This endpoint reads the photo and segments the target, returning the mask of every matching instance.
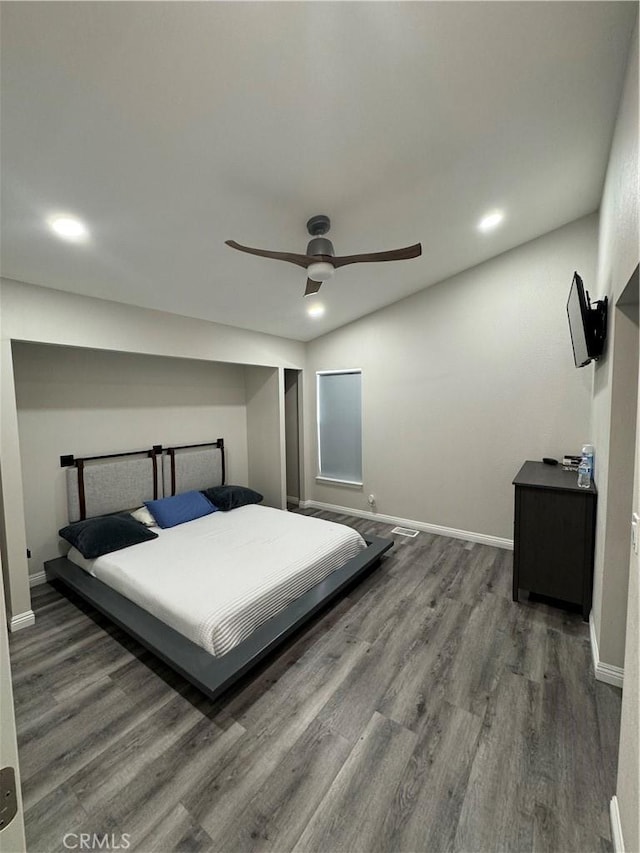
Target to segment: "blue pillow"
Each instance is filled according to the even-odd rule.
[[[159,527],[165,529],[214,513],[217,509],[200,491],[190,491],[178,495],[151,501],[145,501],[146,506],[154,517]]]

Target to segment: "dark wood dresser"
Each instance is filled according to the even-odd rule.
[[[591,609],[597,491],[593,482],[588,489],[577,487],[577,472],[564,470],[561,466],[550,466],[540,462],[526,461],[513,481],[515,488],[514,554],[513,573],[513,600],[518,601],[520,591],[524,590],[581,606],[583,619],[587,620]]]

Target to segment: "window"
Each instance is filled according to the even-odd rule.
[[[317,372],[317,403],[319,478],[355,485],[362,485],[362,410],[361,371],[358,369]]]

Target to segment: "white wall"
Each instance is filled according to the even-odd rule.
[[[28,583],[28,573],[26,557],[26,541],[24,517],[23,486],[20,459],[18,425],[16,409],[11,344],[10,340],[4,338],[0,343],[0,505],[2,512],[2,522],[0,526],[0,545],[2,561],[4,566],[3,580],[9,624],[13,627],[15,619],[27,625],[33,621]]]
[[[8,615],[13,620],[30,611],[21,467],[14,386],[11,341],[33,342],[109,351],[194,359],[208,361],[296,368],[304,367],[304,345],[298,342],[214,323],[72,294],[9,280],[0,279],[0,327],[2,354],[0,361],[0,381],[2,409],[0,413],[0,445],[2,504],[4,523],[1,540],[5,570]]]
[[[627,852],[640,851],[640,556],[630,549],[626,612],[626,635],[624,665],[624,687],[623,691],[616,793],[621,821],[624,845]],[[635,454],[634,489],[632,504],[632,511],[640,515],[640,427],[636,431]],[[640,426],[640,408],[639,404],[636,423]],[[640,387],[638,388],[638,400],[640,405]]]
[[[593,408],[594,437],[596,446],[599,497],[593,613],[601,660],[612,665],[624,666],[624,682],[616,795],[618,802],[626,851],[640,851],[640,736],[638,724],[638,708],[640,701],[639,647],[640,642],[639,563],[635,554],[626,563],[608,559],[607,540],[614,527],[606,527],[608,500],[615,495],[615,482],[610,487],[609,452],[619,439],[618,431],[620,412],[614,398],[612,358],[606,357],[598,366],[595,374]],[[640,197],[638,111],[638,28],[637,23],[611,149],[600,213],[600,228],[598,270],[598,292],[615,302],[625,287],[640,259],[639,202]],[[640,430],[636,435],[635,486],[632,507],[640,513]],[[626,507],[625,542],[629,538],[630,507]],[[609,354],[616,349],[615,326],[608,347]],[[626,609],[626,643],[624,632]],[[634,463],[629,457],[628,468]]]
[[[13,348],[15,382],[24,491],[27,543],[32,555],[29,565],[32,574],[42,571],[44,561],[62,553],[56,531],[67,522],[66,471],[60,467],[59,456],[70,453],[79,456],[148,448],[155,444],[164,445],[198,443],[224,437],[228,481],[246,485],[248,476],[245,386],[242,366],[34,344],[14,343]]]
[[[621,820],[624,845],[627,853],[640,849],[640,556],[632,551],[630,555],[626,623],[626,639],[624,665],[624,683],[621,719],[616,794]],[[634,483],[633,511],[640,515],[640,428],[636,436],[636,449]],[[640,405],[637,412],[637,423],[640,424]],[[637,396],[640,403],[640,386]]]
[[[606,353],[596,367],[592,411],[594,444],[596,449],[596,467],[599,498],[596,543],[593,616],[601,661],[619,667],[623,665],[625,628],[624,617],[627,595],[628,560],[615,551],[615,537],[621,534],[611,526],[607,527],[607,519],[611,520],[609,501],[618,502],[618,482],[609,478],[609,458],[618,439],[614,431],[612,448],[612,426],[622,413],[611,410],[614,390],[614,353],[618,350],[616,337],[618,321],[626,328],[625,318],[617,313],[614,306],[638,263],[638,191],[638,115],[637,32],[636,28],[635,45],[630,52],[629,67],[616,124],[601,204],[598,267],[598,295],[609,297],[611,315]]]
[[[367,510],[366,495],[375,493],[379,513],[512,540],[513,494],[512,480],[524,461],[578,450],[590,435],[590,405],[592,368],[574,369],[565,307],[574,269],[578,269],[588,285],[595,280],[597,219],[593,214],[308,344],[306,394],[307,498],[331,504]],[[363,371],[363,488],[357,490],[317,483],[314,371],[359,366]]]
[[[0,298],[2,302],[2,337],[11,339],[101,349],[236,363],[301,368],[304,361],[304,344],[283,338],[210,322],[45,288],[5,279],[0,279]]]

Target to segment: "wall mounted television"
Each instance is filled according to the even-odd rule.
[[[567,311],[575,364],[578,368],[587,365],[590,361],[599,359],[603,352],[606,335],[608,297],[591,305],[588,293],[579,274],[575,271],[573,278],[567,303]]]

